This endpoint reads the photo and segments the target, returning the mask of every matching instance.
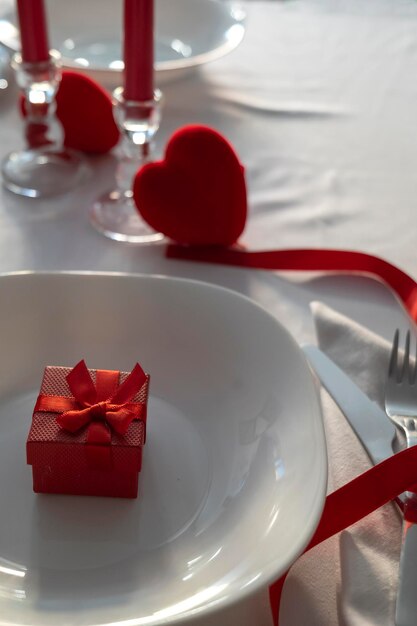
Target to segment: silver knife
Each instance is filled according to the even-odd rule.
[[[376,464],[393,455],[392,445],[396,435],[396,429],[383,410],[364,393],[338,366],[317,347],[308,345],[303,346],[303,350],[311,367],[323,385],[338,405],[359,439],[373,463]]]

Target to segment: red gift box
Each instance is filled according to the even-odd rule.
[[[40,393],[37,400],[27,441],[27,463],[32,465],[34,491],[38,493],[52,493],[137,498],[138,478],[142,461],[142,448],[145,442],[146,413],[150,378],[137,363],[131,373],[106,370],[89,370],[82,360],[73,368],[50,366],[45,368]]]

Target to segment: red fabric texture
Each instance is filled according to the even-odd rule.
[[[156,231],[161,232],[176,242],[197,245],[230,245],[237,241],[245,226],[247,211],[246,189],[244,169],[230,144],[215,130],[202,126],[187,126],[174,133],[166,148],[164,160],[147,164],[138,171],[134,181],[134,197],[139,213]]]
[[[82,361],[74,369],[59,367],[46,367],[38,400],[35,407],[27,443],[27,462],[32,465],[35,492],[122,497],[137,497],[137,475],[141,468],[142,458],[142,448],[145,442],[146,407],[149,389],[149,377],[138,364],[131,373],[102,370],[88,370]],[[61,410],[69,414],[80,414],[85,417],[84,413],[90,411],[87,420],[75,418],[77,428],[73,429],[72,415],[67,415],[70,427],[64,422],[64,427],[60,426],[62,415]],[[114,406],[116,414],[122,409],[121,421],[112,413]],[[129,414],[126,420],[125,409]]]
[[[89,154],[103,154],[109,151],[118,143],[120,134],[113,116],[113,108],[110,96],[100,85],[84,74],[71,71],[63,71],[61,80],[56,99],[56,114],[63,127],[66,147]],[[31,124],[27,130],[27,139],[30,146],[35,148],[40,145],[39,138],[43,138],[44,127],[40,124]],[[25,102],[23,97],[20,97],[20,111],[25,116]]]

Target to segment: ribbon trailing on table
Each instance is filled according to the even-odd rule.
[[[96,383],[95,385],[83,359],[71,370],[66,379],[73,397],[38,395],[35,411],[58,413],[56,418],[59,425],[67,431],[74,433],[83,427],[88,426],[86,442],[93,444],[111,444],[111,430],[121,435],[125,434],[131,422],[135,419],[144,419],[144,404],[131,401],[146,381],[146,375],[138,363],[123,383],[119,386],[119,372],[108,370],[96,370]]]
[[[413,320],[417,322],[417,284],[408,274],[381,258],[361,252],[329,249],[288,249],[250,252],[239,248],[205,247],[182,246],[177,244],[169,244],[166,250],[166,257],[171,258],[236,266],[247,268],[281,271],[289,271],[361,273],[368,274],[388,285],[402,302]]]
[[[413,486],[417,480],[417,445],[402,451],[373,467],[331,494],[327,496],[321,519],[313,537],[304,552],[306,552],[323,541],[360,520]],[[288,571],[281,578],[270,586],[269,592],[272,615],[275,626],[279,625],[279,610],[281,595]]]
[[[219,247],[196,247],[171,244],[167,246],[166,257],[171,258],[228,265],[248,268],[279,271],[334,272],[367,274],[387,285],[402,303],[413,321],[417,323],[417,282],[397,267],[381,258],[362,252],[327,249],[298,249],[259,251],[250,252],[238,247],[225,248]],[[405,491],[415,488],[417,477],[417,445],[394,455],[356,478],[327,497],[319,525],[305,552],[330,537],[358,521]],[[280,600],[287,573],[269,587],[270,601],[274,625],[278,626]],[[415,509],[408,511],[405,507],[404,512],[405,519],[415,519]]]

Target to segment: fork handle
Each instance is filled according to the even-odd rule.
[[[406,437],[407,448],[417,445],[417,430],[415,430],[415,424],[414,419],[409,421],[411,422],[407,426],[409,427],[404,428],[404,432]],[[412,492],[406,492],[406,497],[409,499],[416,500],[416,495]],[[417,625],[417,618],[416,623]]]
[[[415,626],[417,618],[417,596],[416,591],[417,569],[417,561],[416,557],[417,551],[417,525],[403,521],[403,533],[399,569],[398,592],[396,604],[395,626]]]
[[[406,436],[407,448],[417,445],[417,430],[413,429],[414,430],[410,430],[410,427],[404,429],[405,435]],[[412,426],[414,429],[414,420],[412,420]]]
[[[397,595],[395,621],[396,626],[415,626],[417,622],[417,596],[416,592],[417,570],[417,524],[404,520],[403,526],[401,552],[399,568],[398,595]],[[404,428],[408,448],[417,444],[417,431],[409,428]],[[406,498],[417,506],[416,499],[416,494],[407,491]],[[411,427],[414,428],[414,419]]]

